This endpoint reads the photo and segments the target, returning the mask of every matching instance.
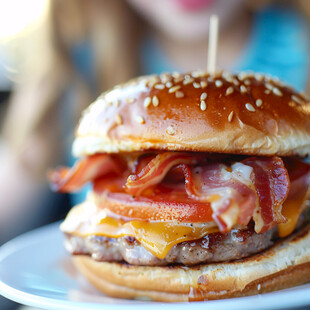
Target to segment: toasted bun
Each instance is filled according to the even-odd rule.
[[[268,250],[248,258],[232,262],[202,265],[191,267],[172,266],[164,267],[135,266],[117,263],[97,262],[86,256],[75,256],[74,261],[77,268],[93,285],[106,294],[113,297],[126,298],[150,299],[156,301],[164,301],[173,302],[195,300],[218,299],[250,295],[278,290],[310,282],[310,225],[301,231],[278,243]]]
[[[308,100],[302,95],[297,93],[292,89],[273,79],[256,74],[242,73],[235,75],[225,72],[210,76],[202,71],[184,75],[178,74],[142,77],[116,87],[100,96],[84,113],[77,130],[77,137],[74,143],[73,153],[77,156],[87,155],[99,152],[116,153],[149,150],[162,150],[229,153],[255,155],[277,155],[282,156],[299,155],[304,156],[310,152],[310,106]]]

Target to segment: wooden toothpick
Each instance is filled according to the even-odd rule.
[[[216,70],[216,58],[217,54],[218,34],[218,17],[217,15],[213,15],[210,17],[209,36],[208,55],[207,70],[210,74],[214,74]]]

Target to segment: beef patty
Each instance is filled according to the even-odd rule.
[[[271,246],[274,242],[277,236],[277,229],[275,228],[262,234],[255,233],[253,227],[240,230],[234,229],[225,234],[219,233],[211,233],[200,239],[192,241],[183,242],[173,246],[164,259],[159,259],[147,250],[133,237],[111,238],[93,235],[84,238],[71,235],[66,235],[65,247],[73,254],[87,254],[92,256],[92,258],[98,261],[125,261],[130,264],[135,265],[165,265],[173,263],[178,263],[186,265],[192,265],[201,263],[218,262],[240,259],[261,251]]]
[[[252,221],[246,229],[233,229],[229,232],[225,234],[219,232],[209,234],[200,239],[179,243],[172,247],[164,259],[159,259],[147,250],[133,237],[110,238],[106,237],[93,235],[86,237],[80,237],[68,234],[66,235],[65,244],[66,249],[73,254],[77,255],[82,254],[90,255],[95,261],[124,261],[133,265],[144,265],[153,266],[166,265],[176,263],[186,265],[192,265],[204,263],[219,262],[241,259],[260,252],[274,244],[278,237],[278,231],[276,227],[262,234],[257,234],[254,230],[254,224]],[[310,206],[300,215],[296,228],[298,229],[310,220]]]

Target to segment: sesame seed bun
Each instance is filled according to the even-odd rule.
[[[166,74],[141,77],[119,86],[101,95],[84,113],[77,130],[77,135],[73,149],[74,155],[80,156],[103,152],[112,153],[151,150],[164,150],[225,153],[255,155],[273,155],[288,156],[295,155],[306,156],[310,151],[310,105],[304,95],[297,93],[291,88],[274,79],[259,74],[243,73],[235,75],[225,72],[217,73],[212,76],[203,72],[193,72],[189,74]]]
[[[308,226],[298,233],[294,234],[289,238],[281,241],[267,251],[242,260],[222,263],[201,265],[192,267],[170,266],[164,267],[136,266],[118,263],[104,262],[97,262],[87,256],[74,256],[73,259],[76,267],[94,286],[104,293],[112,297],[138,299],[150,299],[156,301],[177,302],[194,300],[218,299],[251,295],[283,289],[310,282],[310,231]]]

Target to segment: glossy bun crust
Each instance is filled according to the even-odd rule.
[[[194,151],[228,153],[255,155],[276,155],[284,156],[297,155],[304,156],[310,152],[310,104],[304,95],[296,93],[292,88],[285,86],[277,80],[259,74],[243,73],[235,75],[225,72],[221,72],[211,76],[203,72],[194,72],[183,75],[177,73],[148,76],[135,79],[123,85],[118,86],[100,96],[84,113],[77,130],[77,135],[73,149],[74,155],[81,156],[101,152],[111,153],[141,151],[150,149],[157,150]]]
[[[172,266],[162,267],[134,266],[125,264],[104,262],[97,262],[86,256],[77,256],[73,258],[77,268],[92,284],[104,293],[112,297],[138,299],[148,299],[156,301],[175,302],[227,298],[251,295],[283,289],[310,282],[310,231],[308,226],[301,231],[280,242],[268,250],[245,259],[232,262],[202,265],[191,267]]]

